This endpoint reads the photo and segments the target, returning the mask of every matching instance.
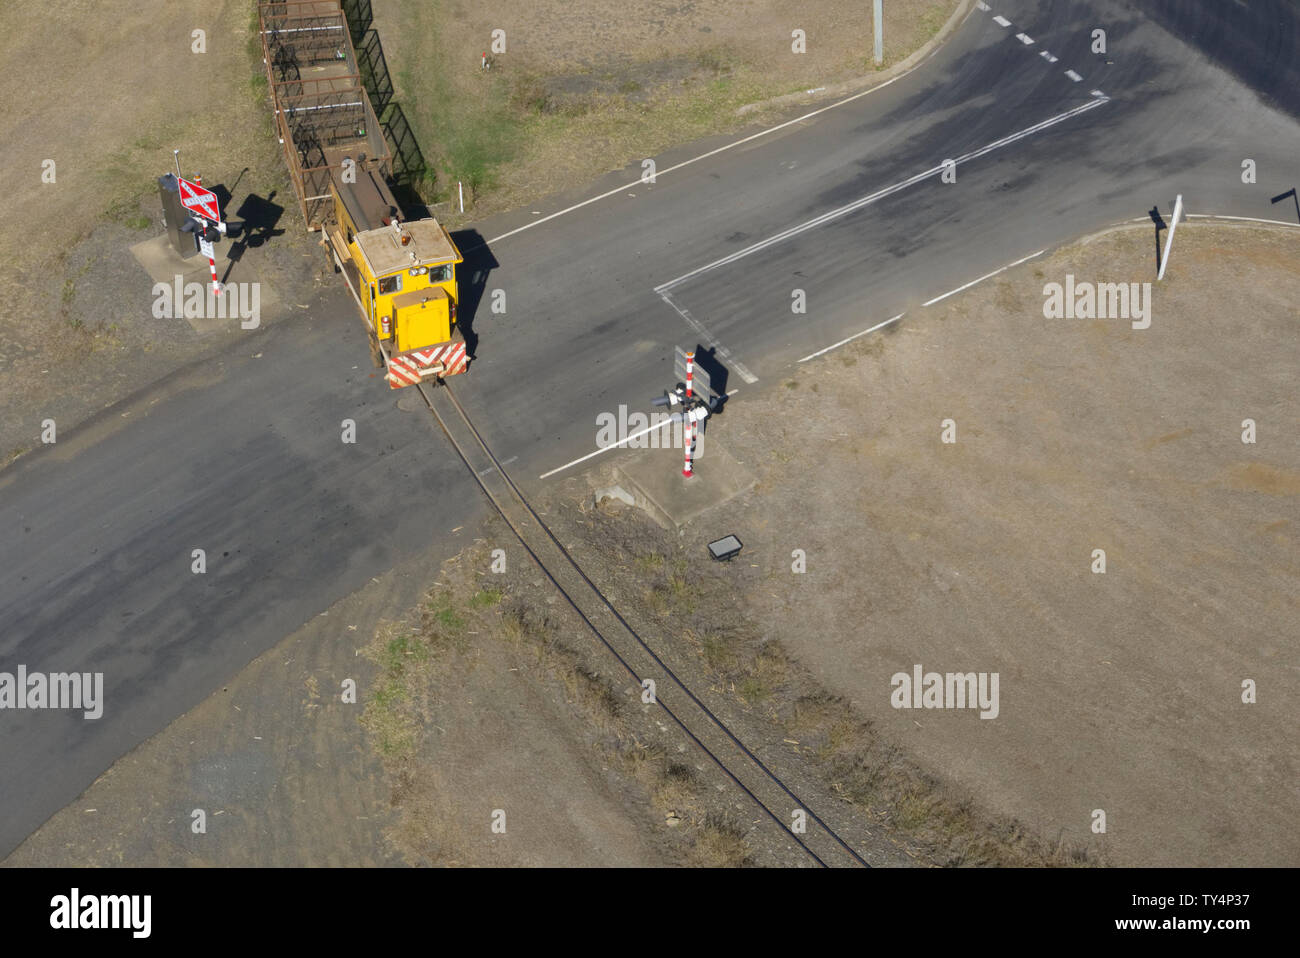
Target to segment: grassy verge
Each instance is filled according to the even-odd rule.
[[[657,821],[672,831],[675,853],[682,863],[712,867],[745,865],[750,856],[741,825],[715,806],[696,768],[675,756],[666,743],[647,738],[635,704],[565,639],[581,628],[575,619],[546,602],[549,592],[519,574],[492,576],[491,586],[482,581],[490,560],[486,547],[479,547],[445,563],[438,583],[406,622],[382,625],[363,652],[379,669],[379,678],[361,719],[388,774],[402,816],[392,840],[410,858],[414,849],[438,848],[446,861],[455,858],[458,850],[449,836],[429,833],[430,793],[442,783],[431,776],[430,731],[436,727],[438,700],[445,694],[462,694],[472,668],[472,647],[494,642],[519,660],[540,668],[545,686],[567,704],[602,765],[618,772]]]
[[[442,3],[390,0],[391,16],[377,23],[397,93],[431,169],[423,193],[430,204],[455,200],[458,180],[466,186],[466,215],[441,214],[453,223],[520,206],[543,195],[575,187],[684,142],[737,130],[743,125],[765,119],[761,111],[738,116],[740,107],[872,73],[869,36],[853,40],[853,53],[800,58],[788,53],[789,37],[776,45],[775,27],[722,37],[706,31],[668,46],[640,39],[605,36],[596,61],[571,61],[572,38],[551,38],[535,24],[528,29],[529,48],[495,57],[486,71],[465,53],[480,40],[461,19],[447,16]],[[947,0],[924,0],[898,13],[882,70],[908,55],[936,34],[956,6]],[[603,0],[582,0],[575,11],[597,16]],[[821,10],[808,16],[834,23],[835,10]],[[683,9],[670,15],[686,22],[693,15]]]

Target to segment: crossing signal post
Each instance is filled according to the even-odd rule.
[[[692,475],[692,458],[693,432],[691,420],[687,415],[683,424],[684,438],[684,457],[683,476],[689,479]],[[692,398],[694,352],[687,352],[685,356],[685,398],[688,405]]]
[[[680,421],[683,425],[684,453],[682,476],[689,479],[693,474],[693,461],[695,454],[695,438],[704,420],[708,417],[718,398],[709,381],[708,375],[702,370],[696,368],[694,361],[694,352],[688,352],[677,346],[674,371],[681,379],[672,390],[651,401],[654,405],[680,406],[681,410],[672,414],[671,421]]]
[[[226,225],[221,219],[218,199],[215,193],[202,187],[201,176],[196,173],[194,181],[185,180],[177,174],[176,181],[180,204],[190,214],[190,220],[182,229],[196,234],[196,240],[200,252],[208,258],[214,294],[220,296],[221,290],[215,267],[215,243],[226,231]]]

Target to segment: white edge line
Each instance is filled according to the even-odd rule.
[[[1300,228],[1300,224],[1268,219],[1217,214],[1195,214],[1185,213],[1183,219],[1200,218],[1221,219],[1287,226],[1294,229]]]
[[[671,419],[656,426],[651,426],[611,446],[600,448],[589,454],[579,458],[539,476],[539,479],[544,479],[602,453],[619,447],[633,439],[656,429],[661,429],[665,426],[673,424]],[[739,392],[739,388],[730,390],[725,394],[729,397]]]
[[[944,47],[938,45],[930,54],[905,72],[868,89],[774,126],[679,163],[666,169],[657,171],[655,177],[659,177],[799,123],[878,91],[902,79],[918,69]],[[631,183],[618,187],[526,224],[486,241],[482,245],[491,245],[516,234],[583,207],[641,185],[647,185],[639,178]]]
[[[922,307],[927,307],[965,290],[983,281],[1044,254],[1047,249],[1043,249],[1017,260],[948,292],[922,303]]]
[[[537,477],[540,481],[559,472],[563,472],[572,465],[582,463],[614,448],[618,448],[635,439],[639,439],[647,433],[653,433],[655,429],[662,429],[666,426],[672,426],[672,419],[667,419],[658,425],[648,426],[640,432],[633,433],[609,446],[603,446],[594,452],[589,452],[584,456],[574,460],[570,463],[565,463],[560,467],[544,473]]]
[[[799,364],[820,356],[828,352],[895,322],[907,314],[904,312],[878,324],[844,339],[834,344],[798,360]]]

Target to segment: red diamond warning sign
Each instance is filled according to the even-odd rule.
[[[220,215],[217,197],[214,193],[194,183],[182,178],[178,178],[180,199],[183,206],[205,218],[214,222],[220,222]]]

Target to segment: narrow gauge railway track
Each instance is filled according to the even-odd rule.
[[[797,843],[813,864],[825,867],[871,866],[728,729],[724,723],[689,689],[620,614],[551,531],[498,462],[448,385],[423,384],[416,387],[468,470],[529,555],[599,641],[640,688],[643,678],[654,679],[656,705],[787,837]],[[806,813],[806,832],[797,835],[791,827],[796,809]]]

